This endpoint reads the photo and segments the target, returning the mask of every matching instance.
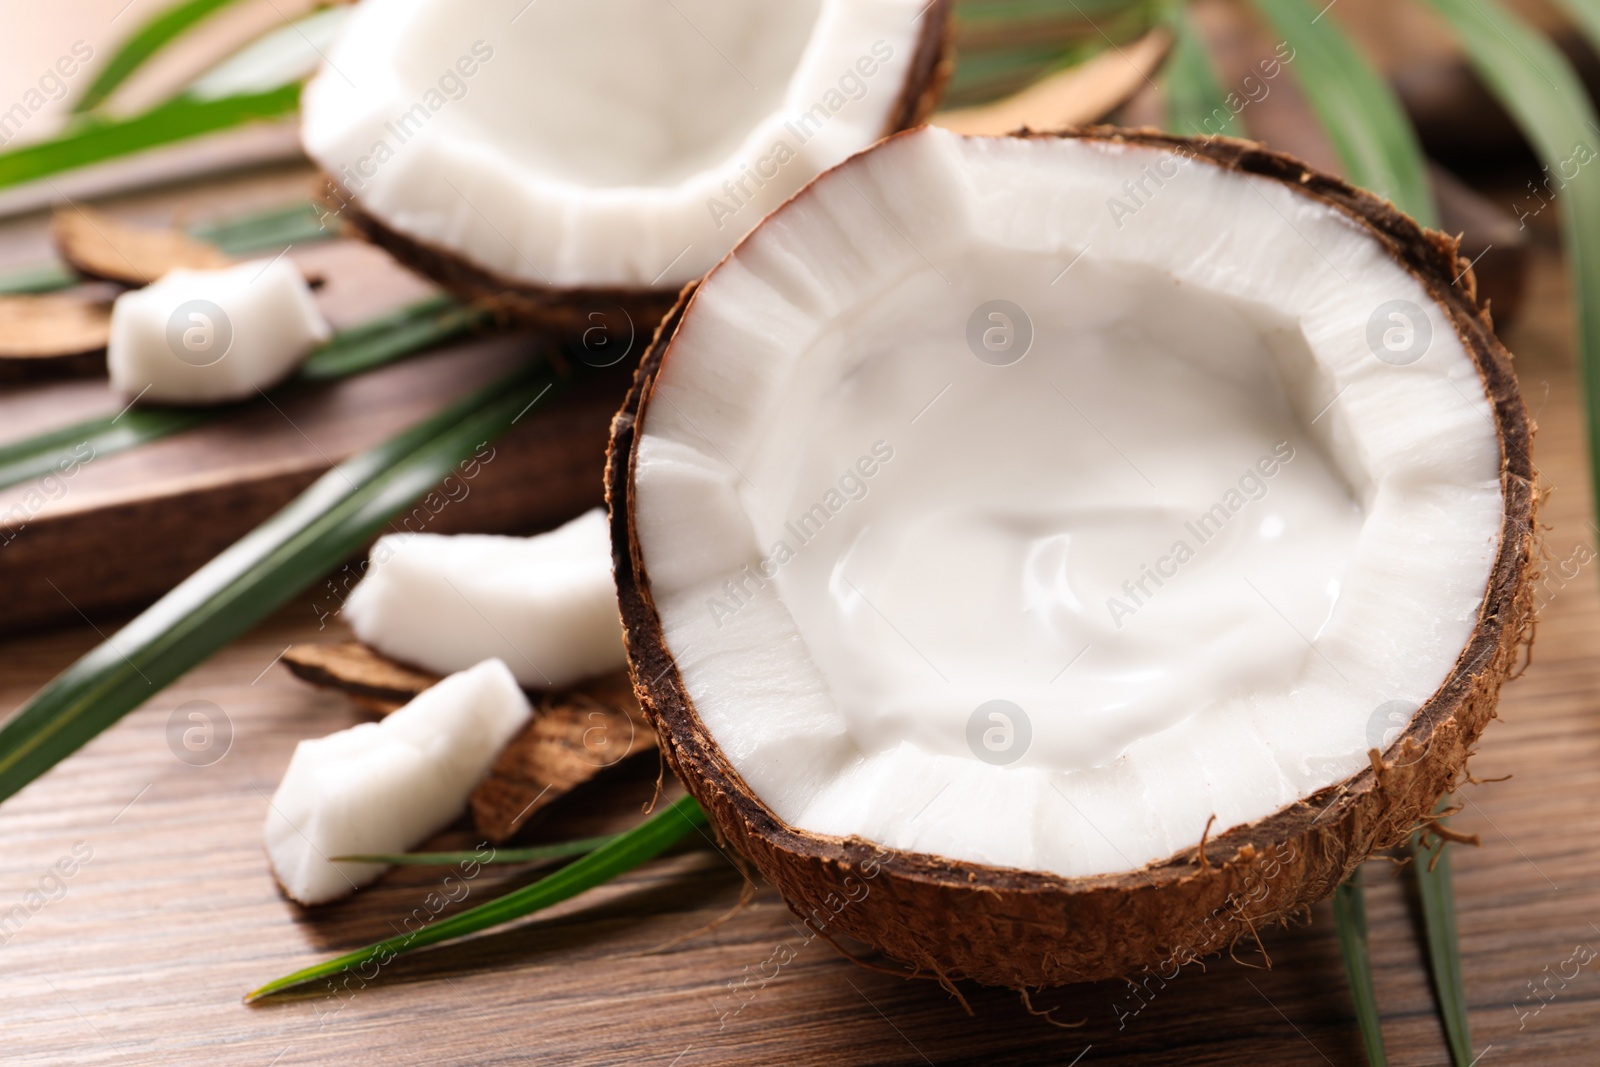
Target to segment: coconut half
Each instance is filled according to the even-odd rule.
[[[821,934],[849,934],[922,971],[1024,988],[1158,969],[1206,955],[1323,897],[1372,851],[1401,842],[1459,777],[1527,631],[1534,538],[1529,423],[1510,365],[1450,238],[1421,229],[1386,202],[1253,144],[1106,130],[988,139],[923,128],[890,139],[827,173],[762,223],[665,319],[614,428],[607,476],[618,587],[636,687],[674,768],[724,832]]]
[[[365,235],[451,289],[572,334],[631,316],[640,331],[654,325],[684,283],[705,273],[755,222],[817,174],[888,133],[914,125],[932,108],[945,74],[947,0],[675,0],[482,0],[469,4],[432,0],[363,0],[302,99],[302,143],[332,182],[339,209]]]

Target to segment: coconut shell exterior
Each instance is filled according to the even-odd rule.
[[[694,310],[692,286],[663,322],[612,429],[607,478],[617,584],[636,689],[671,765],[729,842],[774,882],[795,914],[823,936],[848,935],[947,985],[959,977],[1016,990],[1135,974],[1171,978],[1181,964],[1226,949],[1269,924],[1304,914],[1374,852],[1404,842],[1463,776],[1469,754],[1495,712],[1498,694],[1530,635],[1537,494],[1529,451],[1533,429],[1506,352],[1476,296],[1474,278],[1451,237],[1423,229],[1388,202],[1259,145],[1231,139],[1192,140],[1154,132],[1096,128],[1044,135],[1128,143],[1187,152],[1208,164],[1278,182],[1345,212],[1415,276],[1447,315],[1477,366],[1501,442],[1504,511],[1499,548],[1474,632],[1446,679],[1384,755],[1372,750],[1370,768],[1266,817],[1137,870],[1080,878],[957,862],[937,855],[892,852],[868,840],[833,838],[800,830],[779,819],[743,781],[705,728],[668,651],[642,560],[632,506],[635,434],[679,322]]]
[[[358,197],[344,189],[334,177],[325,174],[325,200],[331,213],[341,216],[350,230],[464,300],[492,310],[510,322],[530,326],[581,344],[586,335],[630,338],[649,333],[673,305],[678,292],[667,289],[611,287],[554,288],[504,276],[474,264],[451,251],[404,234],[361,208]],[[936,106],[953,67],[950,46],[951,0],[934,0],[920,17],[922,28],[907,76],[882,132],[885,136],[919,125]]]

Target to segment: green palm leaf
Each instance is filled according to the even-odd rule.
[[[596,837],[577,839],[552,844],[517,848],[494,848],[486,858],[481,851],[427,852],[382,854],[367,854],[330,857],[335,862],[377,863],[400,866],[452,866],[472,862],[484,864],[514,864],[535,863],[589,853],[620,838],[622,834],[611,834]]]
[[[1218,81],[1202,40],[1185,5],[1173,6],[1167,21],[1175,40],[1164,67],[1162,83],[1166,99],[1167,127],[1171,132],[1191,136],[1219,135],[1242,136],[1243,132],[1232,109],[1228,106],[1225,93]]]
[[[1473,1061],[1457,929],[1449,853],[1441,837],[1431,846],[1424,844],[1421,832],[1414,839],[1411,869],[1418,888],[1432,978],[1454,1067],[1470,1067]]]
[[[657,856],[684,837],[706,825],[705,813],[691,796],[684,796],[634,829],[620,835],[581,858],[529,886],[407,934],[394,937],[336,957],[265,984],[244,997],[249,1002],[375,961],[382,967],[398,954],[508,923],[565,900],[607,881]]]
[[[1437,215],[1418,138],[1393,91],[1327,14],[1328,5],[1319,13],[1304,0],[1255,0],[1255,5],[1294,51],[1289,66],[1337,151],[1350,181],[1389,198],[1401,209],[1426,226],[1437,226]]]
[[[297,109],[300,85],[293,83],[262,92],[236,95],[206,101],[181,96],[132,118],[81,125],[59,137],[0,153],[0,188],[46,177],[60,172],[258,120],[280,118]]]
[[[218,409],[149,409],[131,408],[117,415],[100,417],[0,447],[0,488],[13,485],[57,471],[64,472],[79,463],[132,448],[139,444],[164,437],[215,418]]]
[[[72,107],[74,113],[83,113],[99,106],[154,54],[185,32],[234,0],[185,0],[163,11],[148,21],[121,45]]]
[[[1492,0],[1428,0],[1453,27],[1477,73],[1516,122],[1559,187],[1554,193],[1560,202],[1564,241],[1577,301],[1580,376],[1587,414],[1589,454],[1595,503],[1600,507],[1600,141],[1600,122],[1578,76],[1559,50],[1521,19]]]
[[[336,236],[336,232],[324,226],[317,206],[309,201],[303,201],[188,227],[188,232],[195,237],[215,245],[226,255],[240,257],[271,249],[320,241]]]
[[[54,262],[9,270],[0,276],[0,296],[28,294],[56,291],[70,287],[82,281],[78,275],[63,264]]]
[[[1333,908],[1337,935],[1369,1067],[1385,1067],[1386,1061],[1380,1019],[1372,976],[1361,874],[1359,867],[1334,893]]]
[[[238,636],[358,550],[398,512],[423,495],[484,442],[505,431],[560,382],[551,370],[529,366],[464,398],[386,442],[334,467],[282,510],[189,577],[167,595],[48,683],[0,731],[0,800],[9,797],[197,663]]]
[[[399,358],[465,334],[492,321],[492,314],[463,305],[449,296],[439,295],[415,303],[342,331],[308,357],[296,374],[301,381],[322,381],[340,379],[389,363]]]

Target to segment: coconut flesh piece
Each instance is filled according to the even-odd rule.
[[[505,745],[528,721],[532,708],[504,662],[492,659],[443,679],[379,722],[366,722],[321,738],[301,741],[271,802],[265,826],[265,839],[272,866],[286,894],[304,905],[334,900],[377,878],[387,867],[383,864],[332,862],[335,856],[389,854],[408,850],[448,825],[464,811],[469,794]]]
[[[379,539],[370,554],[366,574],[347,600],[341,613],[363,643],[391,657],[441,673],[459,670],[492,656],[506,661],[520,685],[537,689],[555,688],[624,667],[626,662],[611,570],[611,552],[605,513],[598,507],[552,531],[534,536],[391,534]]]
[[[940,69],[945,5],[937,0],[678,0],[670,5],[647,0],[497,0],[466,5],[439,0],[364,0],[346,24],[324,70],[309,83],[302,99],[302,140],[307,151],[352,203],[351,217],[408,259],[449,283],[469,274],[505,299],[510,288],[669,295],[714,264],[747,229],[816,174],[885,134],[914,123],[931,104]]]
[[[1401,839],[1444,789],[1487,718],[1522,631],[1532,544],[1526,418],[1510,370],[1442,236],[1425,234],[1381,202],[1254,147],[1147,137],[968,138],[929,128],[893,138],[817,181],[748,236],[665,324],[636,389],[637,417],[615,424],[611,478],[623,610],[636,671],[679,774],[797,907],[847,893],[864,857],[901,852],[889,890],[838,914],[841,928],[909,962],[1016,986],[1120,974],[1181,944],[1198,956],[1245,932],[1243,921],[1203,922],[1235,892],[1251,891],[1266,922],[1323,895],[1374,847]],[[1404,773],[1369,770],[1369,751],[1404,750]],[[1288,851],[1260,866],[1274,840]]]
[[[153,403],[191,404],[223,403],[251,397],[282,380],[319,344],[331,337],[331,328],[321,314],[303,276],[292,263],[282,258],[247,262],[215,270],[172,269],[153,284],[118,295],[112,310],[106,363],[112,386],[126,395]]]

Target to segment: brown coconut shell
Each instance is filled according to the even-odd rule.
[[[234,261],[214,245],[174,228],[150,227],[127,222],[97,210],[75,205],[55,212],[51,221],[52,239],[61,258],[82,276],[138,287],[152,283],[173,269],[211,270],[227,267]]]
[[[948,984],[959,977],[1017,990],[1147,972],[1170,978],[1179,966],[1252,937],[1265,925],[1303,914],[1375,852],[1404,842],[1462,777],[1472,748],[1494,714],[1499,690],[1530,636],[1537,494],[1529,451],[1533,429],[1514,377],[1510,355],[1496,338],[1455,239],[1421,227],[1384,200],[1257,144],[1231,139],[1200,140],[1102,127],[1023,137],[1061,136],[1177,149],[1209,164],[1284,185],[1343,211],[1418,279],[1447,315],[1478,369],[1500,439],[1504,509],[1500,547],[1472,636],[1446,679],[1384,755],[1371,751],[1371,767],[1265,817],[1136,870],[1079,878],[960,862],[936,855],[894,852],[868,840],[814,834],[786,824],[746,785],[703,724],[668,649],[641,557],[632,491],[637,427],[682,317],[694,314],[693,285],[662,324],[637,373],[633,389],[613,423],[607,478],[616,577],[635,685],[667,760],[728,841],[776,885],[795,914],[826,938],[845,934]]]
[[[509,320],[578,341],[598,327],[604,330],[603,336],[628,338],[651,331],[677,299],[676,291],[651,288],[607,287],[555,288],[512,278],[476,265],[452,251],[406,235],[361,208],[358,197],[342,187],[334,177],[324,174],[329,211],[342,217],[350,230],[462,299],[489,308]],[[935,108],[953,67],[949,44],[952,0],[934,0],[921,17],[921,31],[906,78],[882,133],[886,136],[917,125]]]

